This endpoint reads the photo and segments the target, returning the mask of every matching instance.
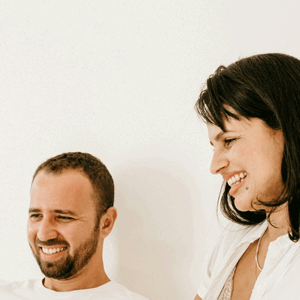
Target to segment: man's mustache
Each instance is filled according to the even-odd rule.
[[[69,243],[64,240],[58,239],[51,239],[46,241],[42,241],[37,238],[36,239],[35,244],[37,247],[48,246],[69,246]]]

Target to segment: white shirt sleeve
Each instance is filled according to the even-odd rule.
[[[202,300],[205,296],[211,283],[212,277],[214,273],[215,266],[219,251],[221,242],[222,242],[222,238],[218,237],[217,243],[216,243],[212,249],[208,250],[208,253],[207,253],[203,263],[200,281],[200,285],[197,291],[197,293]],[[224,234],[225,229],[220,236],[222,237]]]

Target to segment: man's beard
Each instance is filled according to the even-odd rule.
[[[99,226],[96,226],[93,232],[89,238],[75,250],[73,257],[69,254],[66,258],[62,258],[62,259],[55,262],[51,262],[43,261],[40,256],[39,252],[35,253],[31,247],[34,256],[42,272],[46,277],[56,279],[67,279],[73,276],[83,268],[90,260],[96,251],[97,249],[99,238]],[[41,245],[46,246],[58,245],[63,247],[64,246],[70,246],[66,241],[57,239],[53,239],[45,242],[36,242],[36,249],[38,249]],[[40,246],[37,246],[38,243]]]

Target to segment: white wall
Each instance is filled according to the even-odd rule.
[[[92,1],[0,0],[0,120],[1,124],[0,163],[1,200],[0,221],[0,279],[18,280],[41,276],[27,244],[26,227],[31,177],[37,166],[50,157],[68,151],[85,151],[99,157],[107,166],[114,178],[116,187],[116,206],[120,214],[115,227],[105,246],[105,264],[110,277],[153,300],[178,299],[194,299],[199,282],[199,277],[204,255],[208,252],[219,231],[215,210],[221,180],[209,174],[209,165],[212,153],[203,124],[199,121],[193,108],[203,82],[221,64],[228,64],[241,57],[264,52],[283,52],[300,57],[298,7],[291,6],[298,1],[265,1],[211,0]]]

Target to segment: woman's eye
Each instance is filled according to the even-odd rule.
[[[229,138],[231,139],[226,139],[224,142],[225,146],[228,146],[237,139],[233,138]]]

